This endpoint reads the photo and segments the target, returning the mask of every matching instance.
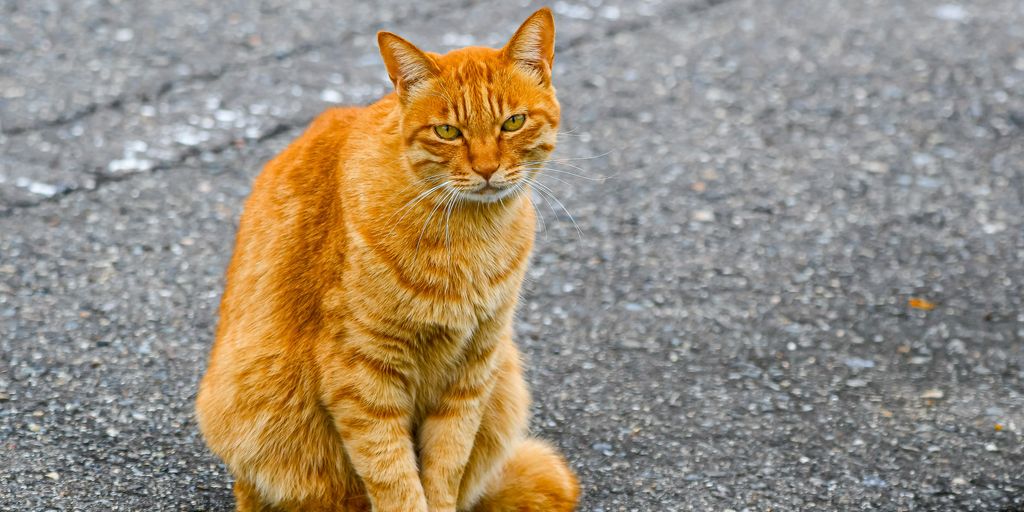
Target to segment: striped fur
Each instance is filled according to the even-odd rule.
[[[555,27],[548,9],[534,13],[504,49],[466,48],[443,55],[425,53],[395,35],[380,34],[381,50],[397,91],[366,108],[333,109],[324,113],[258,176],[242,217],[221,306],[217,337],[197,400],[197,416],[205,441],[234,474],[237,510],[427,512],[572,511],[579,488],[564,459],[545,444],[526,437],[529,399],[512,334],[512,322],[533,242],[535,222],[528,181],[536,171],[522,163],[545,160],[554,146],[560,111],[549,79]],[[440,123],[458,127],[464,136],[454,141],[440,140],[432,128]],[[525,125],[513,133],[499,128],[510,115],[527,114]],[[495,170],[488,182],[481,169]],[[498,191],[488,195],[481,182]]]

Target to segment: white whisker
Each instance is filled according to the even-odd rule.
[[[388,234],[384,236],[384,240],[395,236],[396,230],[401,223],[408,215],[412,210],[415,205],[425,200],[431,195],[439,189],[451,184],[451,181],[445,181],[421,193],[401,208],[388,217],[384,224],[388,224],[399,212],[405,211],[398,220],[394,222]]]
[[[541,229],[546,241],[548,236],[546,225],[546,221],[543,216],[540,210],[534,202],[530,201],[531,206],[534,210],[540,222]]]
[[[612,153],[612,149],[603,153],[596,155],[584,157],[572,157],[560,158],[534,162],[537,163],[561,163],[575,161],[579,161],[595,159],[603,157],[608,155]],[[531,162],[523,162],[526,164]]]
[[[452,264],[450,242],[451,244],[450,227],[450,222],[451,214],[459,198],[458,193],[451,195],[447,205],[446,204],[445,225],[445,247],[448,259],[448,268],[450,268]]]
[[[613,177],[603,176],[591,177],[582,175],[568,171],[546,167],[529,166],[528,168],[532,170],[544,171],[564,174],[591,181],[602,183]]]
[[[537,190],[541,193],[542,197],[546,194],[560,206],[562,210],[566,213],[575,227],[578,233],[580,241],[582,242],[583,234],[582,230],[572,215],[561,201],[559,200],[551,189],[545,185],[535,180],[531,180],[531,184],[535,185]]]
[[[560,178],[558,176],[554,176],[548,175],[544,174],[546,175],[539,175],[534,179],[540,179],[541,177],[546,178],[557,180],[557,181],[570,187],[574,187],[574,184],[570,182]]]
[[[431,219],[442,203],[446,201],[449,196],[457,192],[451,189],[446,189],[445,192],[440,201],[437,202],[428,215],[425,220],[416,244],[413,260],[415,261],[418,257],[419,249],[424,235]]]

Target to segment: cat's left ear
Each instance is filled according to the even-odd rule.
[[[505,56],[527,71],[537,74],[545,86],[550,83],[554,54],[555,29],[553,16],[551,10],[545,7],[532,14],[521,26],[502,50]]]
[[[389,75],[400,97],[407,98],[410,93],[432,76],[435,76],[438,70],[433,61],[427,55],[414,45],[406,40],[392,33],[382,31],[377,34],[380,51]]]

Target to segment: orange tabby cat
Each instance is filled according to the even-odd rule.
[[[546,444],[526,436],[529,400],[512,334],[512,321],[534,237],[535,217],[528,190],[540,164],[554,148],[560,112],[551,80],[555,26],[549,9],[532,14],[502,50],[471,46],[442,55],[424,52],[392,33],[377,34],[381,52],[396,92],[365,108],[332,109],[321,115],[299,139],[267,165],[256,181],[241,222],[221,309],[217,338],[197,400],[198,422],[208,444],[234,474],[238,510],[426,512],[479,511],[573,511],[580,491],[564,459]]]

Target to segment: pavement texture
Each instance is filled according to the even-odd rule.
[[[533,429],[564,449],[584,484],[581,511],[1024,510],[1024,3],[1014,0],[679,0],[554,2],[559,33],[555,77],[563,105],[565,134],[557,153],[569,163],[545,180],[565,207],[537,199],[544,219],[517,326],[535,396]],[[0,18],[0,510],[232,510],[230,479],[199,439],[191,407],[215,327],[217,303],[240,209],[254,176],[315,114],[334,103],[366,104],[390,89],[375,46],[375,30],[388,28],[435,52],[468,44],[501,45],[537,2],[284,0],[240,1],[2,0]]]

